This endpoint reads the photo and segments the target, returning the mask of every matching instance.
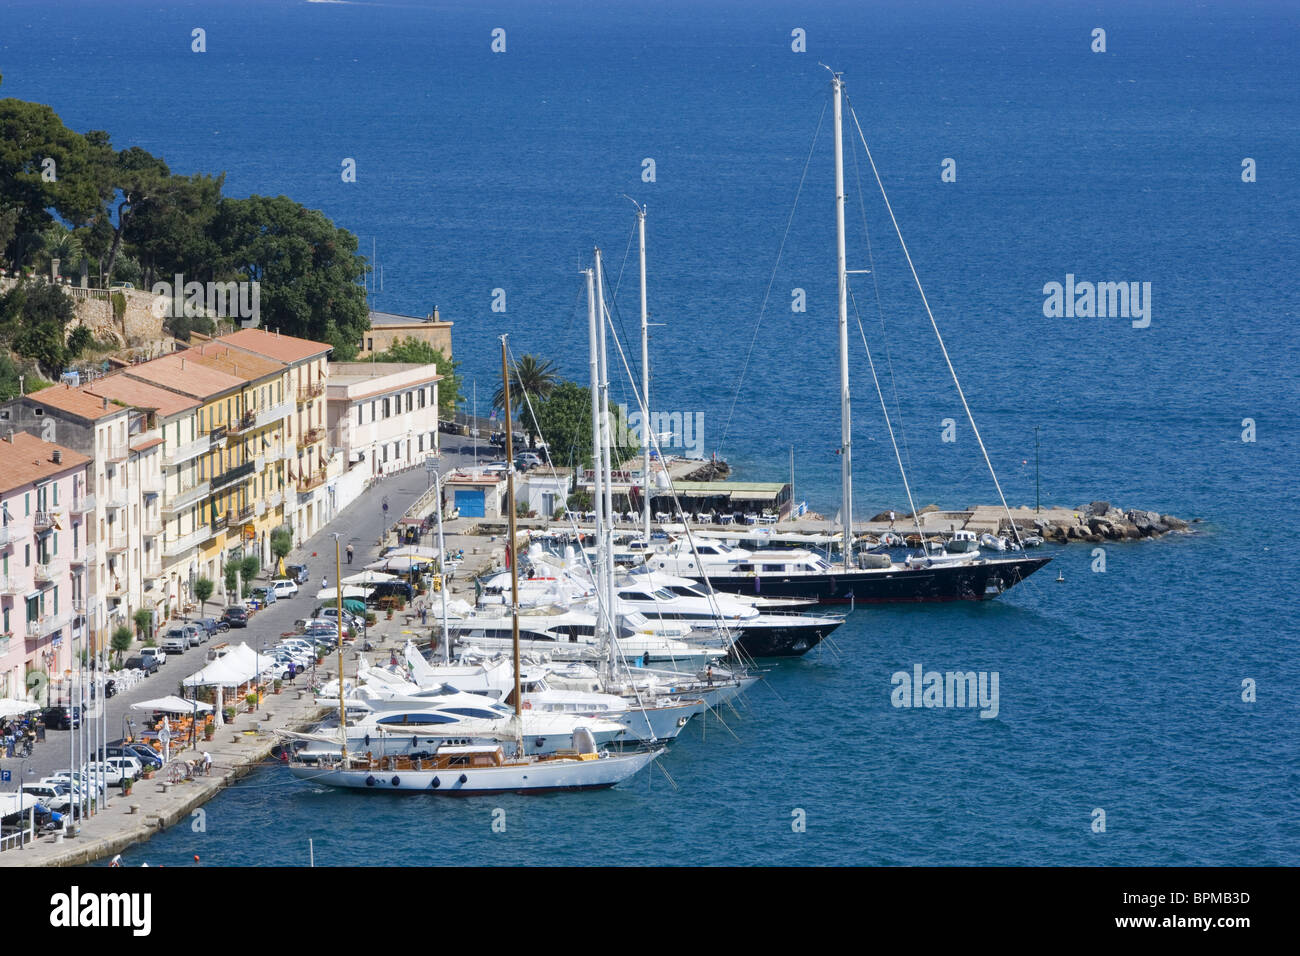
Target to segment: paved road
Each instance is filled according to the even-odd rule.
[[[135,687],[107,700],[104,719],[107,740],[115,740],[127,734],[129,719],[140,729],[145,714],[129,710],[131,704],[172,694],[182,694],[181,681],[207,664],[206,653],[213,643],[243,641],[256,650],[270,647],[294,630],[294,620],[309,616],[317,604],[312,597],[320,588],[323,575],[336,584],[333,533],[339,533],[344,576],[359,570],[378,556],[378,542],[386,521],[390,527],[431,484],[431,476],[421,467],[383,479],[373,485],[329,524],[286,559],[286,563],[306,564],[312,576],[296,598],[279,601],[252,616],[248,628],[230,630],[180,655],[169,655],[167,663]],[[72,732],[47,730],[45,741],[36,745],[31,759],[0,759],[0,767],[12,772],[12,780],[0,789],[17,790],[20,780],[34,781],[69,767]],[[463,449],[443,447],[442,472],[472,463],[472,444]],[[210,601],[206,607],[206,616],[219,616],[221,604]],[[351,572],[346,563],[346,547],[350,542],[355,549]],[[486,441],[480,446],[480,462],[487,462]],[[385,514],[382,505],[386,498],[389,506]],[[86,758],[78,755],[78,766]]]

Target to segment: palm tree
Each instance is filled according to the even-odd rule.
[[[518,413],[529,438],[529,448],[535,447],[535,438],[541,431],[527,410],[524,395],[533,403],[548,397],[560,379],[552,361],[541,362],[533,354],[524,354],[510,370],[510,401],[513,411]],[[493,398],[493,407],[504,410],[505,402],[504,387],[498,387]],[[512,454],[513,449],[507,449],[507,454]]]

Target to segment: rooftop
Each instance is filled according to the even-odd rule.
[[[25,432],[16,432],[11,435],[0,437],[0,493],[21,488],[84,466],[90,462],[90,458],[66,447],[51,443]],[[62,460],[59,464],[52,461],[53,452],[61,451]]]
[[[124,373],[118,373],[97,380],[84,387],[88,393],[119,401],[134,407],[151,410],[165,418],[198,407],[199,402],[193,398],[132,378]]]
[[[186,356],[186,351],[164,356],[126,369],[123,374],[138,380],[155,384],[172,391],[202,399],[207,399],[244,386],[244,380],[216,369],[210,368]]]
[[[286,367],[285,362],[268,358],[262,355],[231,347],[221,340],[217,340],[192,347],[184,353],[196,362],[246,381],[255,381],[282,373]]]
[[[329,344],[266,331],[260,328],[245,328],[229,335],[223,336],[213,341],[250,353],[286,363],[296,363],[327,354],[333,349]]]
[[[31,403],[61,410],[82,419],[93,422],[127,413],[127,409],[115,405],[105,399],[81,388],[72,388],[65,383],[49,387],[27,395],[26,399]]]
[[[445,325],[452,325],[450,321],[442,319],[436,309],[430,316],[420,317],[371,310],[368,315],[372,327],[381,326],[402,326],[436,324]]]

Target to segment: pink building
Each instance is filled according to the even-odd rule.
[[[89,457],[22,431],[0,437],[0,697],[21,697],[30,687],[42,692],[46,681],[59,678],[83,649],[85,634],[86,561],[90,556],[87,551],[84,501],[88,492]],[[42,676],[27,678],[32,671]]]

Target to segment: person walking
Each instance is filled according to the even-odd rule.
[[[326,590],[328,587],[328,580],[327,576],[322,578],[322,590]]]
[[[348,544],[346,548],[346,552],[347,562],[350,566],[353,562],[354,549],[352,544]]]

